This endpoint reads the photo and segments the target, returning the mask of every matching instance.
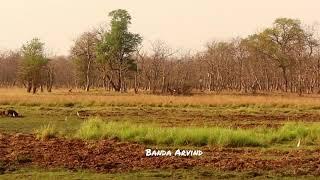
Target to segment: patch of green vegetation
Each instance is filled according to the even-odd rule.
[[[266,125],[262,118],[266,116],[267,123],[271,123],[272,118],[277,118],[280,114],[281,118],[287,115],[291,118],[281,120],[277,119],[273,124],[277,127],[287,121],[302,121],[305,119],[295,119],[296,115],[308,113],[314,118],[318,110],[306,110],[302,109],[298,110],[294,109],[266,107],[257,105],[254,106],[246,104],[238,105],[216,105],[212,107],[204,107],[200,108],[190,107],[157,107],[143,106],[135,107],[109,106],[101,107],[95,104],[91,107],[81,107],[76,106],[70,107],[58,106],[50,107],[43,104],[40,106],[29,107],[23,106],[0,106],[0,109],[15,109],[23,116],[19,118],[0,117],[0,131],[7,133],[33,133],[35,129],[39,129],[48,124],[53,124],[61,133],[72,135],[78,130],[82,122],[87,118],[99,116],[113,122],[130,122],[140,124],[148,124],[153,123],[158,126],[167,127],[213,127],[217,126],[222,127],[262,127]],[[77,111],[84,111],[80,119],[77,115]],[[240,117],[243,115],[251,115],[245,120],[246,116]],[[307,119],[310,116],[300,116]],[[255,116],[260,119],[255,120]],[[311,121],[317,121],[315,118]]]
[[[306,125],[299,123],[289,123],[279,129],[258,128],[250,129],[236,129],[217,127],[171,127],[167,128],[154,125],[146,125],[148,124],[141,125],[128,122],[106,122],[98,118],[93,118],[83,123],[77,133],[75,137],[87,140],[109,138],[117,138],[124,141],[131,141],[154,145],[190,145],[194,146],[213,145],[228,147],[264,147],[279,143],[286,143],[300,139],[301,139],[305,142],[319,143],[320,137],[320,128],[319,124]]]
[[[108,179],[112,178],[112,175],[108,174],[97,173],[85,171],[70,171],[62,169],[50,169],[50,170],[31,168],[27,168],[29,169],[22,169],[8,173],[7,173],[0,175],[0,179],[5,179],[9,180],[18,179],[25,179],[48,180],[53,180],[60,179],[64,180],[75,179]]]
[[[72,171],[64,169],[48,169],[29,168],[25,169],[21,169],[8,173],[0,175],[0,179],[4,179],[8,180],[15,179],[32,179],[51,180],[55,180],[57,179],[62,180],[66,179],[67,180],[86,179],[84,180],[95,179],[99,180],[112,179],[245,179],[250,178],[261,179],[276,178],[287,179],[291,179],[293,177],[276,174],[271,173],[273,172],[264,172],[246,171],[242,172],[230,171],[220,171],[211,169],[203,168],[182,169],[168,170],[170,169],[149,170],[137,171],[122,173],[98,173],[84,170]],[[315,179],[318,177],[310,176],[298,176],[299,178],[304,179]]]
[[[34,133],[35,130],[38,130],[47,125],[50,124],[54,126],[61,132],[64,134],[73,134],[79,127],[83,120],[78,118],[74,109],[70,108],[60,107],[61,108],[53,107],[55,108],[41,106],[37,107],[28,107],[20,106],[14,107],[8,106],[6,107],[1,105],[0,109],[15,109],[23,117],[15,118],[0,116],[0,132],[11,133],[25,133],[29,134]]]
[[[275,143],[279,143],[291,141],[299,139],[303,141],[305,145],[312,145],[319,144],[320,142],[320,125],[318,124],[314,124],[304,125],[300,123],[290,123],[286,124],[278,130],[276,131],[271,132],[272,134],[269,140],[270,142]]]
[[[41,102],[23,101],[16,99],[11,101],[2,100],[0,103],[1,106],[16,106],[35,107],[39,106],[52,107],[95,107],[99,108],[104,107],[149,107],[153,108],[157,107],[162,108],[182,108],[205,109],[218,109],[222,110],[226,109],[232,111],[253,113],[260,112],[265,110],[270,111],[270,110],[279,112],[286,111],[294,112],[305,111],[303,112],[309,111],[313,112],[320,109],[320,106],[317,104],[314,105],[310,104],[298,104],[278,102],[260,103],[247,103],[249,102],[241,103],[224,103],[220,104],[215,103],[201,104],[192,104],[192,102],[185,102],[178,104],[163,102],[146,103],[140,102],[123,102],[113,101],[103,102],[93,100],[81,101],[62,100],[60,101],[45,101]],[[91,94],[81,94],[85,97]],[[47,97],[44,94],[43,97]],[[107,96],[112,96],[111,94]]]
[[[49,124],[44,126],[39,129],[35,130],[35,134],[37,139],[42,140],[46,140],[52,138],[57,137],[59,133],[55,126],[51,125],[53,124]]]

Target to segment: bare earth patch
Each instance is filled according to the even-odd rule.
[[[88,142],[80,140],[73,140],[58,138],[42,141],[36,140],[33,135],[21,135],[23,134],[12,135],[2,134],[0,140],[0,160],[4,169],[10,169],[11,166],[19,166],[21,167],[33,165],[43,168],[51,168],[84,169],[93,170],[99,172],[126,172],[134,170],[159,169],[164,169],[168,168],[173,169],[200,167],[212,168],[213,170],[232,171],[236,171],[240,172],[247,171],[251,171],[259,173],[270,172],[281,175],[320,175],[320,149],[314,150],[293,150],[287,151],[269,150],[263,151],[256,149],[211,148],[207,147],[199,148],[204,151],[204,155],[200,157],[145,157],[144,151],[147,147],[144,145],[132,143],[120,142],[116,140],[105,140],[93,142]]]

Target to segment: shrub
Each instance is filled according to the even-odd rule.
[[[103,136],[105,123],[100,119],[96,118],[88,120],[83,123],[78,131],[76,136],[80,138],[88,140],[89,139],[97,139],[105,137]]]
[[[36,137],[39,140],[46,140],[52,138],[57,137],[58,133],[58,132],[55,127],[50,124],[47,125],[40,128],[40,129],[35,131]]]

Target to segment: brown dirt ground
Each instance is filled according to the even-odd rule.
[[[37,166],[43,168],[66,168],[71,170],[86,169],[101,172],[126,172],[136,170],[165,169],[178,169],[198,167],[212,168],[213,170],[228,171],[237,171],[242,172],[246,171],[261,172],[271,172],[283,175],[320,175],[320,149],[314,150],[305,150],[299,149],[287,151],[271,150],[251,149],[213,148],[205,147],[199,148],[204,151],[204,155],[200,157],[145,157],[144,151],[147,146],[139,144],[122,142],[115,140],[104,140],[93,142],[88,142],[80,140],[75,140],[56,138],[44,141],[36,140],[33,135],[26,135],[20,134],[14,135],[2,134],[0,137],[0,161],[4,170],[9,172],[11,167],[16,167]]]

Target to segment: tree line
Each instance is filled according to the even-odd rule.
[[[149,52],[141,52],[142,36],[128,31],[131,24],[131,15],[125,10],[119,9],[109,13],[110,19],[109,28],[101,27],[82,34],[74,43],[69,56],[47,57],[41,40],[36,38],[26,43],[19,52],[3,52],[0,56],[0,86],[8,87],[17,86],[25,87],[28,92],[36,93],[45,89],[49,92],[54,88],[80,88],[88,92],[92,88],[103,88],[109,91],[125,92],[132,90],[137,93],[141,90],[157,94],[190,94],[194,92],[203,92],[212,91],[216,92],[229,91],[248,93],[271,92],[291,92],[301,95],[305,93],[320,93],[320,54],[319,41],[316,30],[312,27],[305,25],[298,19],[282,18],[277,18],[271,26],[245,38],[236,38],[229,41],[213,41],[207,44],[205,50],[194,54],[188,53],[180,54],[161,41],[153,42]]]

